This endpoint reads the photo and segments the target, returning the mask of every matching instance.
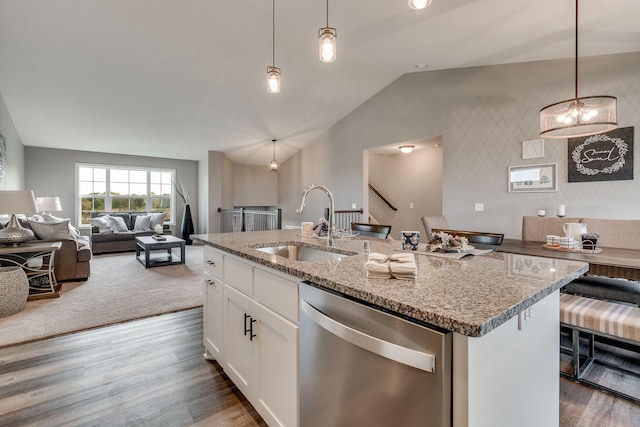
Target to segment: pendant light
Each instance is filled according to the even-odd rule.
[[[433,0],[409,0],[408,3],[409,7],[413,9],[424,9],[430,5],[432,1]]]
[[[273,159],[270,163],[270,170],[272,173],[276,173],[278,172],[279,164],[276,159],[275,152],[275,144],[277,140],[276,139],[272,139],[273,147]]]
[[[320,28],[318,37],[319,39],[319,57],[320,61],[325,62],[334,62],[336,59],[336,42],[337,32],[335,28],[329,27],[328,20],[329,13],[328,10],[328,0],[326,0],[327,19],[327,23],[326,27]]]
[[[269,93],[279,93],[281,85],[280,84],[280,77],[281,73],[279,68],[275,66],[275,0],[272,0],[272,66],[267,66],[267,89]]]
[[[575,0],[575,98],[548,105],[540,110],[540,136],[547,138],[565,138],[586,136],[603,133],[617,128],[617,98],[612,96],[600,96],[578,97],[578,0]]]

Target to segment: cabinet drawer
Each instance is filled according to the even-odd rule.
[[[259,302],[296,324],[298,323],[298,284],[285,278],[257,268],[254,271],[254,296]]]
[[[221,279],[223,278],[223,256],[221,252],[209,246],[204,246],[203,255],[204,267],[204,271],[214,277]]]
[[[250,296],[253,296],[253,267],[241,261],[239,261],[229,256],[225,255],[224,258],[224,281],[228,284]]]

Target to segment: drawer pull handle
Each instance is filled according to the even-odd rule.
[[[211,260],[207,260],[206,263],[210,265],[215,267],[216,266],[215,262]]]
[[[215,285],[215,281],[210,279],[206,279],[205,282],[205,284],[210,285]]]

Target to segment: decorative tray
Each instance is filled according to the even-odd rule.
[[[598,254],[603,252],[601,248],[587,249],[571,249],[558,246],[543,244],[543,248],[549,250],[559,251],[564,252],[580,253],[589,254]]]

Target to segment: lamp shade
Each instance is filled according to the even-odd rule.
[[[62,209],[59,197],[55,196],[55,197],[48,196],[46,197],[36,197],[36,204],[39,212],[44,212],[61,211]]]
[[[547,138],[565,138],[587,136],[606,132],[617,128],[617,99],[612,96],[591,96],[589,97],[575,98],[555,103],[545,107],[540,112],[540,136]]]
[[[38,212],[33,191],[18,190],[20,191],[0,191],[0,214],[33,214]]]

